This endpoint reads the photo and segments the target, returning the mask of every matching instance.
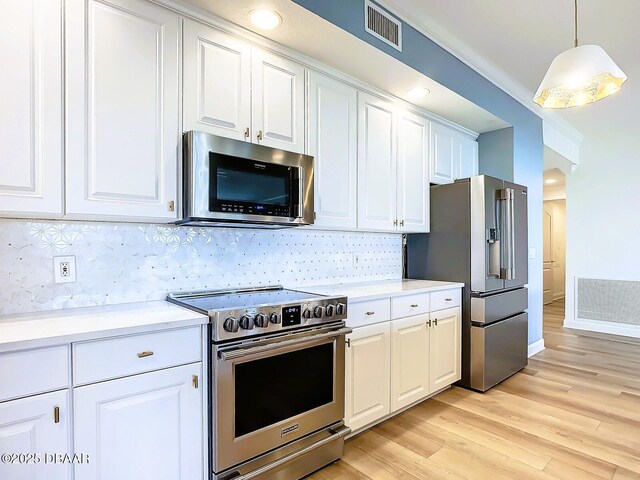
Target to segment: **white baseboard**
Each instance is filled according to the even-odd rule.
[[[537,341],[533,343],[528,345],[528,357],[531,357],[545,349],[544,341],[543,337]]]
[[[625,324],[578,318],[574,320],[569,319],[565,319],[564,323],[564,327],[568,328],[592,331],[596,332],[640,338],[640,325]]]

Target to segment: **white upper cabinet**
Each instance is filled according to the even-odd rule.
[[[180,71],[179,52],[182,22],[178,15],[153,3],[142,0],[69,0],[66,5],[67,117],[66,142],[66,185],[67,215],[71,218],[104,218],[170,221],[177,218],[175,205],[178,190],[177,175],[181,136],[179,130]]]
[[[433,123],[431,127],[432,137],[432,147],[430,177],[430,182],[437,184],[452,183],[455,178],[454,155],[454,150],[453,146],[455,133],[450,129],[439,124]]]
[[[478,149],[477,142],[448,127],[439,124],[433,123],[431,129],[431,137],[432,147],[431,162],[430,183],[439,184],[451,183],[457,179],[470,177],[478,174]]]
[[[321,227],[330,227],[356,229],[357,223],[357,89],[314,71],[310,71],[308,83],[308,104],[309,108],[308,127],[308,154],[314,156],[315,198],[314,202],[316,215],[315,225]]]
[[[9,480],[64,480],[71,479],[71,466],[67,463],[46,462],[45,454],[71,454],[69,428],[70,411],[68,407],[68,390],[61,391],[28,397],[7,402],[0,403],[0,451],[4,454],[36,454],[41,462],[26,464],[17,461],[13,463],[5,462],[0,463],[0,478]]]
[[[74,389],[75,451],[88,454],[93,461],[75,466],[75,480],[117,479],[122,480],[159,479],[203,479],[203,431],[202,404],[201,388],[197,388],[193,376],[201,376],[201,364],[191,364],[81,387]]]
[[[454,139],[455,179],[466,178],[473,176],[478,175],[478,143],[471,139],[458,134]]]
[[[252,119],[253,141],[260,144],[300,153],[304,153],[304,107],[305,103],[304,78],[305,70],[302,65],[287,59],[254,47],[252,51],[252,96],[253,112]]]
[[[63,211],[63,198],[62,121],[63,115],[62,62],[62,9],[61,0],[43,0],[19,1],[1,0],[0,33],[0,55],[2,66],[0,70],[0,126],[0,216],[15,216],[49,218],[61,218]]]
[[[396,208],[396,115],[392,104],[375,96],[360,92],[359,97],[358,154],[358,228],[366,230],[387,231],[395,231],[397,223]]]
[[[408,112],[403,112],[399,115],[398,126],[398,163],[397,206],[398,230],[403,232],[424,233],[429,232],[429,180],[430,126],[429,120]]]
[[[185,20],[184,27],[184,131],[196,130],[240,140],[248,139],[250,133],[251,117],[251,49],[250,45],[220,31],[195,21]]]

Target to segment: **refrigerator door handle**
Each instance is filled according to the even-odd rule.
[[[509,253],[510,262],[509,265],[509,279],[516,279],[515,251],[515,190],[512,188],[508,188],[510,193],[508,203],[509,201],[509,232],[510,236]]]
[[[505,253],[501,256],[500,267],[500,278],[507,280],[515,279],[514,268],[515,234],[514,227],[514,189],[510,188],[506,188],[498,191],[500,208],[499,220],[501,224],[500,233],[501,244],[505,247],[500,249]]]

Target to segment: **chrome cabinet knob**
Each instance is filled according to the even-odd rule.
[[[239,324],[238,320],[233,317],[229,317],[224,321],[223,325],[223,329],[228,332],[234,333],[238,331],[239,325]]]
[[[254,319],[255,326],[259,327],[260,328],[264,328],[268,326],[269,325],[269,321],[266,315],[264,314],[257,314]]]
[[[240,327],[241,328],[245,330],[252,330],[254,327],[254,320],[252,317],[248,315],[243,315],[245,316],[242,316],[239,323]]]

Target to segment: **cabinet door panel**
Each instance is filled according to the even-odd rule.
[[[397,187],[399,230],[406,232],[429,233],[429,178],[430,124],[428,120],[405,111],[400,115],[398,127],[398,183]]]
[[[251,46],[215,29],[194,21],[186,20],[184,26],[184,131],[195,130],[241,140],[245,140],[245,129],[250,128],[251,110]]]
[[[461,378],[461,316],[459,307],[430,313],[430,317],[432,321],[430,336],[430,391],[434,392],[454,383]]]
[[[454,132],[450,129],[434,122],[431,126],[432,138],[432,149],[430,179],[430,183],[441,184],[450,183],[454,181],[455,175],[454,152],[453,144],[454,138]]]
[[[53,463],[44,458],[44,454],[71,454],[68,431],[69,412],[68,405],[68,390],[28,397],[12,401],[0,403],[0,453],[38,454],[40,460],[39,464],[0,463],[0,478],[14,480],[61,480],[70,479],[72,471],[69,464]],[[55,406],[59,408],[59,421],[55,423],[54,410]]]
[[[358,228],[382,231],[395,231],[396,211],[396,177],[395,113],[391,104],[385,101],[361,92],[359,96],[359,121],[358,190]]]
[[[0,56],[3,65],[0,74],[0,151],[0,216],[17,216],[57,218],[62,217],[62,185],[63,173],[62,150],[62,64],[60,52],[62,48],[62,31],[61,27],[62,7],[60,0],[4,1],[0,2],[2,12],[0,19]]]
[[[357,223],[356,211],[357,167],[357,92],[354,88],[316,72],[309,72],[309,113],[308,136],[309,141],[308,154],[314,156],[315,200],[316,219],[314,225],[322,227],[355,228]]]
[[[68,128],[67,133],[67,214],[71,217],[109,216],[166,219],[176,219],[176,209],[169,208],[169,202],[177,200],[177,165],[180,140],[179,127],[179,69],[178,54],[181,20],[177,15],[156,5],[140,0],[119,0],[108,3],[96,1],[70,0],[67,11]]]
[[[345,422],[354,430],[358,429],[375,421],[390,413],[390,324],[386,322],[379,324],[357,328],[348,337],[349,343],[346,354]]]
[[[253,141],[268,146],[303,153],[304,147],[304,67],[297,63],[253,47],[252,54],[252,105]],[[260,133],[262,138],[257,138]]]
[[[94,461],[88,464],[75,465],[75,480],[102,479],[137,480],[144,478],[158,478],[192,480],[202,478],[203,433],[201,389],[192,384],[193,375],[201,376],[201,364],[198,363],[76,388],[74,392],[75,410],[75,451],[89,454]]]
[[[391,350],[392,355],[391,370],[391,410],[395,411],[427,396],[429,392],[429,339],[428,314],[423,314],[393,321],[391,325],[391,335],[392,339]]]
[[[477,142],[458,134],[454,140],[454,154],[456,170],[455,173],[455,179],[466,178],[477,175],[478,173],[478,146]]]

